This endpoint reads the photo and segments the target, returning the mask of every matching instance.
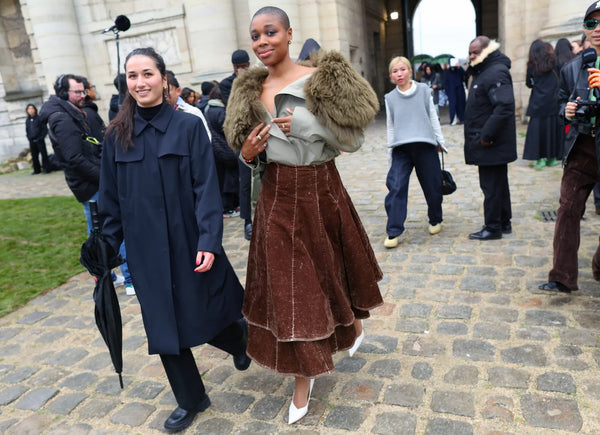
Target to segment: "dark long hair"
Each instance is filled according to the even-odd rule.
[[[217,99],[225,103],[224,98],[222,94],[222,92],[217,81],[212,81],[213,86],[208,96],[210,100],[215,99]]]
[[[572,46],[569,40],[565,38],[562,38],[557,41],[555,48],[555,52],[558,66],[561,69],[564,64],[568,62],[575,57],[572,50]]]
[[[529,52],[529,57],[527,65],[530,68],[534,75],[539,75],[547,73],[553,70],[556,66],[556,57],[551,44],[537,39],[531,44]]]
[[[187,100],[189,96],[193,93],[195,97],[196,92],[192,89],[188,87],[184,87],[182,90],[180,95],[183,100],[187,103],[190,104]]]
[[[137,104],[136,100],[132,96],[128,91],[116,117],[110,123],[106,131],[106,136],[113,135],[116,142],[120,142],[123,150],[126,151],[134,146],[132,139],[133,131],[133,120]],[[153,59],[162,77],[166,77],[166,67],[163,58],[151,47],[135,49],[128,54],[125,60],[125,71],[128,70],[126,66],[130,58],[137,55],[145,56]]]
[[[35,111],[35,113],[34,117],[38,115],[38,111],[36,106],[35,105],[30,103],[26,107],[26,112],[29,118],[30,117],[31,117],[27,111],[29,107],[33,107]]]

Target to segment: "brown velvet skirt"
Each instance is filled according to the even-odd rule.
[[[248,355],[259,364],[281,373],[311,378],[334,371],[332,355],[339,350],[349,349],[357,338],[353,321],[369,317],[369,310],[381,305],[383,301],[377,283],[383,277],[367,236],[349,196],[342,183],[334,161],[308,166],[290,166],[273,163],[268,164],[264,174],[255,216],[249,254],[243,312],[249,323]]]

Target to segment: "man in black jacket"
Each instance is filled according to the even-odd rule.
[[[469,235],[469,239],[484,240],[501,239],[503,234],[508,234],[512,231],[511,222],[512,217],[508,176],[508,163],[517,159],[516,140],[515,107],[512,80],[509,69],[511,65],[510,59],[498,50],[501,45],[485,36],[479,36],[471,42],[469,49],[469,59],[470,65],[467,73],[473,77],[466,105],[464,124],[465,145],[464,150],[466,164],[478,165],[480,186],[484,196],[484,227],[479,231]]]
[[[87,217],[89,216],[89,208],[88,201],[97,194],[99,186],[100,154],[101,150],[99,144],[92,138],[83,108],[85,104],[86,93],[82,77],[71,74],[65,74],[58,77],[54,85],[55,95],[51,95],[48,101],[41,107],[40,114],[43,123],[48,123],[50,137],[55,155],[64,167],[64,173],[67,184],[78,201],[82,203]],[[91,222],[88,218],[88,229],[91,229]]]
[[[252,189],[252,172],[240,159],[238,162],[239,186],[239,192],[240,216],[244,221],[244,236],[246,240],[250,240],[252,232],[252,209],[251,205]],[[248,69],[250,65],[250,61],[248,53],[244,50],[238,49],[232,53],[231,61],[233,66],[234,73],[220,82],[219,86],[225,105],[228,101],[234,81],[240,73]]]
[[[219,84],[225,103],[227,103],[232,87],[234,81],[240,73],[248,69],[250,65],[250,61],[248,53],[244,50],[239,50],[233,51],[232,55],[231,60],[233,67],[233,74],[229,76],[222,80]]]
[[[579,54],[562,68],[559,95],[561,106],[561,113],[566,119],[568,131],[565,142],[564,172],[561,182],[560,198],[553,243],[553,267],[549,273],[548,282],[539,286],[540,290],[568,293],[578,289],[577,281],[578,275],[578,250],[580,242],[580,221],[585,209],[585,204],[595,184],[600,181],[598,170],[599,142],[598,121],[600,115],[588,109],[586,113],[577,114],[577,100],[600,100],[598,90],[600,73],[588,73],[588,68],[599,68],[600,40],[600,2],[594,2],[586,11],[583,23],[583,28],[587,39],[592,46]],[[592,269],[594,279],[600,282],[600,245],[593,258]],[[590,89],[590,83],[597,89]]]
[[[92,136],[84,109],[86,102],[85,78],[72,74],[64,74],[59,76],[54,84],[55,95],[51,95],[49,99],[42,107],[40,111],[41,122],[48,124],[49,134],[55,155],[64,168],[64,173],[67,184],[78,201],[82,203],[87,223],[88,235],[92,231],[91,215],[88,201],[98,199],[100,166],[101,144],[96,138]],[[113,274],[115,285],[126,285],[126,294],[136,294],[125,262],[121,267],[124,277],[119,277]],[[123,243],[119,253],[126,259],[125,247]]]

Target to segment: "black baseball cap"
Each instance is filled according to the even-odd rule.
[[[589,6],[586,12],[584,17],[584,21],[593,13],[597,11],[600,11],[600,1],[595,1],[594,3]]]

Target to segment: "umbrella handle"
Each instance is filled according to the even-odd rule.
[[[101,228],[101,224],[100,217],[98,212],[98,208],[97,201],[95,200],[90,200],[89,203],[90,212],[92,224],[92,229],[95,231],[100,232]]]

